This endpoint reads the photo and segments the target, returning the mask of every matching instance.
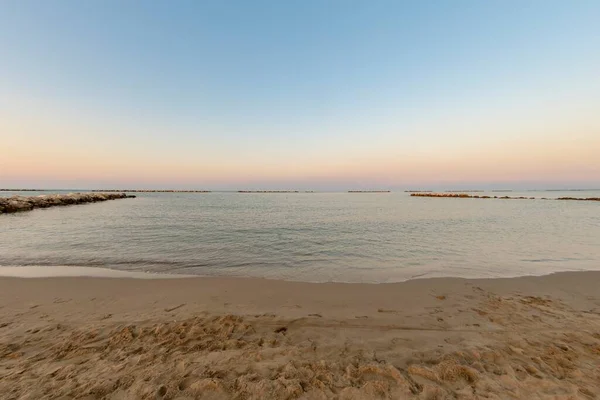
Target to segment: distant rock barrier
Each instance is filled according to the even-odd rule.
[[[99,193],[210,193],[213,191],[205,190],[188,190],[166,189],[104,189],[102,190],[98,189],[96,190],[89,190],[90,192]],[[57,189],[34,189],[4,188],[0,188],[0,192],[55,192]]]
[[[410,197],[434,197],[457,198],[494,198],[491,196],[470,195],[465,193],[446,193],[422,192],[410,193]],[[497,198],[497,196],[494,197]]]
[[[521,196],[517,197],[503,196],[473,195],[471,195],[464,193],[423,193],[420,192],[416,193],[411,193],[410,196],[413,197],[423,197],[446,198],[458,198],[465,199],[463,198],[478,199],[537,199],[534,197],[525,197]],[[600,197],[583,198],[567,197],[562,197],[560,198],[551,199],[545,198],[541,198],[541,200],[564,200],[587,201],[600,201]]]
[[[14,188],[0,188],[0,192],[41,192],[52,191],[54,190],[44,189],[34,189]]]
[[[44,208],[88,203],[127,198],[134,198],[137,196],[129,195],[122,193],[72,193],[68,194],[54,194],[35,196],[14,196],[4,198],[0,197],[0,214],[34,210],[36,208]]]
[[[561,197],[556,199],[557,200],[567,200],[584,201],[600,201],[600,197],[581,198],[567,197]]]

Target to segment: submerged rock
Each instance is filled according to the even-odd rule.
[[[14,196],[6,198],[0,198],[0,214],[5,213],[11,213],[32,210],[36,208],[46,208],[54,206],[61,206],[119,199],[128,198],[135,198],[135,196],[124,193],[71,193],[69,194],[56,194],[33,196]]]

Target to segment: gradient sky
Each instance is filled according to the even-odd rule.
[[[600,1],[509,0],[367,1],[336,0],[262,1],[9,0],[0,2],[0,187],[83,188],[192,188],[215,189],[269,188],[355,189],[360,188],[503,187],[507,188],[600,187]]]

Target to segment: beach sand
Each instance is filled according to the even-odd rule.
[[[316,284],[241,278],[140,279],[67,277],[53,278],[0,278],[0,399],[341,399],[400,398],[439,399],[511,398],[520,399],[591,399],[600,397],[600,272],[571,272],[539,277],[470,280],[447,278],[418,280],[391,284]]]

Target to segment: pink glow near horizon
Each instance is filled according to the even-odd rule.
[[[142,186],[163,185],[210,187],[216,185],[239,187],[264,184],[292,187],[297,184],[308,186],[313,182],[321,186],[360,183],[382,186],[425,185],[430,183],[509,182],[579,182],[584,185],[600,183],[600,123],[592,109],[549,107],[530,111],[527,118],[517,112],[503,119],[496,116],[456,117],[436,122],[425,120],[409,127],[385,126],[370,134],[336,132],[334,141],[329,137],[298,149],[284,139],[269,143],[257,142],[250,137],[247,143],[228,142],[191,135],[185,140],[169,141],[169,129],[136,128],[134,121],[110,124],[96,117],[71,115],[63,110],[55,113],[41,112],[39,118],[27,118],[28,114],[17,108],[0,113],[0,128],[3,144],[0,162],[0,186],[17,186],[21,183],[42,185],[73,181],[90,184]]]

